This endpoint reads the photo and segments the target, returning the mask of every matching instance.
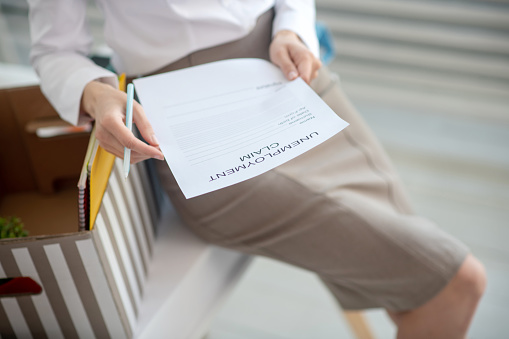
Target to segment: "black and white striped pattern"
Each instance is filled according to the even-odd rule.
[[[147,179],[141,177],[145,172],[143,165],[133,166],[128,181],[121,176],[122,162],[117,159],[93,230],[60,236],[0,242],[0,278],[24,276],[31,277],[44,288],[40,295],[18,297],[0,298],[0,338],[131,338],[135,331],[149,262],[153,246],[154,236],[153,224],[157,217],[151,212],[147,199],[153,199],[150,189],[141,183]]]

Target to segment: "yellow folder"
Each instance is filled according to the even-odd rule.
[[[93,229],[93,226],[101,205],[102,199],[107,188],[108,182],[115,160],[115,156],[105,150],[101,146],[97,146],[97,151],[93,160],[90,175],[90,230]],[[125,92],[126,84],[125,74],[119,75],[119,89]]]

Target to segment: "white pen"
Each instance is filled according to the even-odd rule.
[[[126,114],[126,127],[132,132],[133,112],[134,88],[132,83],[127,85],[127,91]],[[124,154],[123,167],[125,180],[127,180],[128,175],[130,170],[130,161],[131,149],[124,147]]]

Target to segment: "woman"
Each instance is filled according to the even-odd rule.
[[[291,80],[300,76],[351,126],[326,142],[282,166],[250,180],[192,199],[185,199],[166,164],[158,161],[158,172],[165,189],[182,218],[195,233],[209,242],[249,253],[275,258],[316,272],[329,288],[343,308],[354,310],[376,307],[384,307],[398,327],[398,338],[464,338],[485,285],[485,274],[482,266],[459,241],[444,233],[429,221],[414,215],[395,172],[383,150],[326,69],[321,67],[314,25],[314,3],[310,0],[182,1],[97,0],[105,15],[105,38],[114,52],[112,63],[116,70],[132,77],[168,71],[226,58],[255,57],[271,60]],[[157,140],[141,106],[137,103],[134,108],[134,121],[148,145],[134,137],[124,125],[125,94],[117,90],[116,75],[95,65],[86,57],[91,43],[85,24],[85,0],[29,0],[31,28],[33,42],[31,60],[41,79],[41,88],[63,119],[75,124],[95,119],[97,137],[103,148],[122,158],[124,146],[132,149],[132,162],[150,158],[163,159]]]

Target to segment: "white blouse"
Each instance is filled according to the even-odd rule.
[[[105,16],[104,36],[107,43],[114,52],[111,61],[116,70],[129,76],[150,73],[194,51],[232,41],[246,36],[255,26],[258,17],[273,6],[276,12],[273,28],[274,34],[285,29],[296,32],[314,54],[318,57],[318,45],[315,29],[315,9],[313,0],[107,0],[96,0]],[[81,95],[86,84],[93,80],[100,80],[117,86],[117,79],[115,74],[94,64],[87,56],[92,45],[92,37],[88,30],[86,20],[86,0],[29,0],[30,29],[32,41],[31,62],[41,81],[41,89],[63,119],[75,125],[86,122],[86,116],[79,113]]]

